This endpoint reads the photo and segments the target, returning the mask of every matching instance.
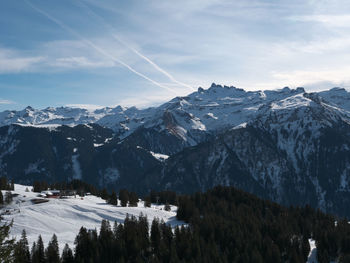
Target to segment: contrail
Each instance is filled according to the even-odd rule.
[[[176,94],[178,94],[173,90],[168,87],[163,85],[141,73],[137,71],[127,64],[121,60],[113,56],[96,45],[92,42],[90,40],[86,39],[74,30],[69,27],[62,22],[48,14],[48,13],[37,7],[33,4],[27,0],[24,1],[36,11],[45,16],[52,21],[64,29],[68,31],[79,38],[80,39],[87,45],[91,47],[106,57],[122,65],[128,69],[132,72],[159,87],[167,90]]]
[[[177,80],[169,73],[156,64],[156,63],[149,58],[142,54],[138,51],[130,46],[122,40],[115,34],[113,34],[113,38],[114,38],[123,45],[127,48],[146,61],[151,65],[157,70],[166,76],[173,82],[178,84],[178,85],[186,87],[192,91],[196,90],[193,87],[185,83],[181,82]],[[100,16],[96,14],[96,13],[83,3],[79,1],[78,4],[83,7],[91,14],[99,19],[105,26],[110,28],[111,30],[115,32],[115,28],[105,22],[105,20]]]
[[[188,88],[194,91],[195,89],[189,85],[184,83],[177,80],[169,73],[160,67],[154,62],[150,59],[144,55],[140,53],[140,52],[133,48],[128,45],[117,36],[115,35],[112,36],[126,47],[153,66],[155,69],[162,73],[170,79],[171,81],[180,85]]]

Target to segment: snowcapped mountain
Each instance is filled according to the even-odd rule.
[[[158,107],[144,109],[116,107],[93,110],[70,108],[51,108],[36,110],[28,107],[22,111],[7,111],[0,113],[0,172],[23,183],[29,183],[35,180],[61,181],[79,178],[98,185],[113,188],[126,188],[143,193],[151,189],[172,189],[182,192],[189,192],[206,189],[218,184],[233,185],[267,198],[286,204],[311,204],[324,210],[342,214],[350,214],[344,209],[350,200],[350,93],[343,89],[337,88],[316,93],[307,93],[303,88],[248,92],[237,88],[213,84],[209,89],[201,89],[184,97],[177,97]]]
[[[266,91],[248,92],[237,88],[213,84],[208,90],[200,88],[195,92],[186,97],[177,97],[170,101],[156,108],[149,108],[141,110],[134,107],[126,108],[119,106],[112,108],[107,107],[102,109],[90,110],[78,108],[63,107],[55,108],[50,107],[42,110],[36,110],[29,106],[21,111],[7,111],[0,113],[0,126],[15,124],[37,127],[56,127],[60,125],[75,126],[81,124],[88,124],[95,123],[107,128],[111,129],[118,133],[119,137],[124,137],[130,134],[141,126],[146,128],[157,127],[158,131],[166,129],[183,140],[187,140],[192,144],[196,144],[195,139],[191,137],[191,131],[219,131],[224,128],[229,127],[236,126],[249,120],[255,115],[260,106],[273,101],[283,99],[293,94],[305,92],[302,88],[291,90],[288,87],[278,91]]]

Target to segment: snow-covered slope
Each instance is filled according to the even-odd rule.
[[[115,220],[119,223],[123,223],[127,214],[137,216],[141,213],[147,217],[150,224],[153,218],[158,218],[173,226],[182,225],[184,222],[176,220],[176,207],[172,206],[170,212],[163,210],[163,206],[152,205],[152,208],[145,208],[143,202],[139,202],[137,207],[128,207],[114,206],[106,204],[105,200],[95,196],[89,196],[65,199],[49,199],[49,202],[38,204],[32,204],[31,199],[38,198],[37,194],[30,191],[33,187],[15,184],[15,190],[12,192],[20,195],[14,198],[14,203],[0,210],[4,215],[4,220],[9,221],[14,220],[11,235],[19,239],[21,235],[22,229],[26,230],[28,240],[30,244],[37,240],[39,234],[41,234],[45,244],[47,244],[54,233],[57,235],[61,251],[66,242],[72,249],[74,246],[74,240],[82,225],[88,229],[99,229],[102,219],[109,220],[112,224]],[[25,192],[27,187],[30,192]]]

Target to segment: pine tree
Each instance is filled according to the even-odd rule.
[[[161,236],[159,224],[159,220],[156,218],[152,221],[151,230],[151,242],[152,248],[154,253],[157,254],[159,253],[159,251],[161,240]]]
[[[142,212],[139,217],[138,224],[138,228],[137,232],[138,236],[138,240],[140,247],[140,253],[143,257],[147,257],[150,243],[149,240],[149,228],[147,216],[143,216]]]
[[[32,249],[32,256],[31,254],[32,259],[32,263],[45,263],[45,251],[44,246],[41,235],[39,235],[37,242],[36,244],[34,241]]]
[[[7,179],[7,178],[3,176],[1,177],[0,178],[0,190],[8,190],[7,187],[8,186]]]
[[[119,198],[121,202],[121,206],[126,207],[129,200],[129,194],[127,190],[125,189],[121,189],[119,192]]]
[[[12,258],[12,253],[14,246],[15,239],[9,239],[10,228],[12,227],[12,222],[9,224],[4,223],[6,224],[1,223],[2,218],[0,216],[0,258],[2,261],[0,262],[11,262]]]
[[[107,190],[106,189],[105,187],[100,194],[100,197],[105,200],[108,200],[109,199],[109,195]]]
[[[102,220],[99,237],[98,238],[99,247],[100,251],[100,258],[101,262],[112,262],[113,249],[113,233],[111,229],[110,224],[108,220]]]
[[[93,249],[92,244],[92,243],[96,241],[92,241],[92,234],[89,230],[89,233],[86,228],[82,227],[81,228],[75,240],[75,261],[78,262],[89,262],[93,260],[93,256],[98,256],[95,250],[95,246]]]
[[[151,207],[151,200],[149,196],[148,196],[144,198],[144,207]]]
[[[138,199],[138,197],[136,193],[134,192],[130,192],[129,195],[129,207],[137,207]]]
[[[109,202],[110,204],[114,205],[118,205],[118,199],[116,194],[115,191],[113,191],[110,197]]]
[[[63,250],[61,258],[61,262],[64,263],[74,263],[74,258],[72,250],[69,248],[68,244],[66,244]]]
[[[25,230],[23,230],[22,233],[21,239],[17,242],[14,248],[14,263],[29,263],[31,262],[29,248]]]
[[[34,259],[37,248],[36,242],[34,241],[31,248],[31,262],[34,262]]]
[[[45,251],[46,261],[46,262],[51,263],[58,263],[60,262],[59,251],[58,243],[56,235],[54,234],[52,237],[51,241],[49,242],[48,246]]]

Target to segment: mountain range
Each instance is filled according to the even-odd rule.
[[[259,91],[247,91],[238,88],[212,84],[209,89],[201,88],[185,97],[177,97],[160,106],[144,109],[118,107],[93,110],[65,107],[38,110],[28,107],[20,111],[5,111],[0,114],[0,174],[14,179],[16,183],[29,184],[36,180],[45,180],[51,182],[81,179],[98,186],[113,189],[127,188],[142,194],[151,190],[168,189],[186,193],[205,190],[217,185],[232,185],[262,197],[287,205],[310,205],[328,212],[349,216],[350,186],[350,93],[340,88],[310,93],[301,88]]]

